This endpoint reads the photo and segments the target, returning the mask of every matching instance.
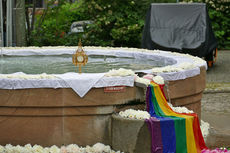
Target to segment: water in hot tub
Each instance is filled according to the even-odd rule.
[[[0,74],[9,74],[17,72],[23,72],[29,74],[39,74],[43,73],[52,74],[60,74],[68,72],[78,72],[78,68],[72,64],[72,55],[65,55],[45,56],[41,56],[35,55],[37,56],[7,56],[1,57],[0,62]],[[173,64],[172,62],[166,62],[161,60],[141,59],[122,57],[109,56],[99,55],[90,55],[88,58],[88,63],[84,66],[82,66],[82,73],[99,73],[106,72],[112,69],[126,68],[127,69],[137,70],[150,69],[154,67],[160,67]]]

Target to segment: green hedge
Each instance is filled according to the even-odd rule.
[[[72,4],[59,0],[59,1],[63,3],[57,6],[50,5],[43,22],[41,23],[41,16],[37,16],[36,29],[33,33],[33,36],[31,40],[31,45],[38,46],[45,46],[68,45],[68,46],[77,45],[79,37],[83,40],[83,45],[106,46],[140,47],[142,32],[145,20],[145,15],[151,2],[176,2],[176,0],[115,0],[80,0]],[[230,41],[229,34],[230,19],[228,9],[225,8],[229,2],[219,2],[219,0],[212,0],[214,4],[211,1],[206,4],[208,4],[209,14],[211,18],[213,27],[215,34],[218,39],[219,45],[222,48],[227,48],[230,46],[229,41]],[[79,21],[82,20],[91,20],[95,22],[87,27],[84,33],[72,34],[68,34],[72,22]]]
[[[230,49],[230,1],[228,0],[228,2],[223,0],[212,0],[207,3],[208,5],[209,15],[212,21],[212,24],[213,30],[218,40],[219,48],[228,49]]]

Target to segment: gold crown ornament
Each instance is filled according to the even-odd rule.
[[[75,53],[75,54],[72,55],[72,62],[75,66],[79,66],[79,72],[81,75],[81,66],[85,66],[88,61],[88,57],[82,48],[82,46],[81,39],[80,39],[78,44],[78,48]]]

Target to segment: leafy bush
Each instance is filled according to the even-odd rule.
[[[212,23],[213,29],[218,40],[219,46],[219,48],[223,48],[230,49],[230,1],[226,2],[228,1],[213,0],[212,3],[209,0],[208,7],[209,11],[209,15],[212,21]]]
[[[138,47],[139,42],[141,39],[141,32],[144,25],[143,15],[141,12],[141,8],[140,1],[125,0],[115,0],[117,1],[109,0],[106,1],[102,0],[98,0],[96,1],[92,0],[86,1],[87,5],[88,5],[88,9],[89,13],[94,20],[94,24],[90,25],[87,31],[85,39],[85,43],[88,45],[114,46],[129,46]]]

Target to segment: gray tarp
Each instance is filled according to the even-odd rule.
[[[169,4],[169,3],[155,3],[151,4],[150,8],[147,13],[145,25],[143,33],[142,46],[144,48],[153,49],[157,49],[173,51],[187,53],[201,57],[205,57],[209,55],[217,46],[217,42],[212,31],[206,7],[206,5],[202,3],[181,4],[173,3]]]

